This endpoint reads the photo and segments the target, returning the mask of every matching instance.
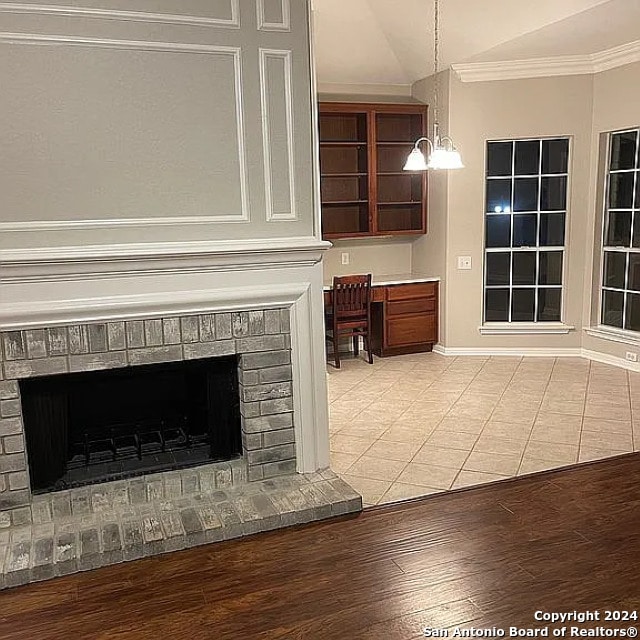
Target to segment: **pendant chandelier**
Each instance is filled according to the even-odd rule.
[[[439,60],[439,22],[440,18],[439,11],[439,0],[434,0],[434,94],[433,101],[434,111],[433,140],[423,136],[417,140],[404,166],[404,171],[417,171],[455,169],[464,168],[461,157],[450,137],[446,136],[440,137],[438,119],[438,104],[439,82],[438,74]],[[428,143],[430,153],[427,161],[419,146],[424,142]]]

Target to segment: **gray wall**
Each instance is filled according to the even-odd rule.
[[[63,12],[52,2],[0,3],[0,113],[0,248],[78,245],[131,242],[240,239],[313,235],[314,230],[310,71],[307,0],[82,0]]]

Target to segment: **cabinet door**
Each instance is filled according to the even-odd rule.
[[[436,342],[437,338],[436,333],[436,318],[435,314],[422,314],[416,315],[390,317],[387,318],[387,346],[391,348],[396,347],[401,347]]]

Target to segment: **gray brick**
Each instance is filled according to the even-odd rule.
[[[262,466],[258,465],[259,466],[249,466],[247,474],[249,482],[253,482],[260,481],[264,479],[264,472]]]
[[[102,526],[101,531],[101,537],[104,560],[103,564],[113,564],[122,561],[124,557],[123,553],[121,536],[118,524],[114,523],[107,523]]]
[[[243,532],[242,522],[240,517],[230,502],[224,501],[215,504],[213,508],[223,526],[222,534],[225,540],[241,536]],[[207,524],[203,517],[203,521],[206,528]],[[203,515],[201,511],[201,516]]]
[[[25,448],[24,438],[22,434],[18,435],[7,436],[3,438],[2,443],[3,449],[6,454],[16,454],[24,452]]]
[[[4,473],[22,471],[26,469],[26,459],[24,453],[16,453],[9,455],[7,454],[0,456],[0,473]]]
[[[18,384],[14,381],[7,381],[3,382],[0,382],[0,400],[7,400],[14,399],[19,397]]]
[[[200,545],[205,543],[205,529],[195,508],[187,508],[180,511],[180,516],[187,541],[188,546]]]
[[[44,524],[53,522],[53,518],[52,503],[45,499],[34,500],[32,504],[32,515],[34,524]]]
[[[328,481],[314,483],[314,485],[325,497],[331,506],[331,511],[333,515],[343,515],[347,513],[348,503],[341,493],[336,490]]]
[[[69,347],[69,353],[75,355],[83,354],[89,352],[87,329],[85,325],[74,325],[68,327]]]
[[[15,360],[20,360],[26,358],[26,351],[22,332],[18,331],[10,331],[2,334],[4,350],[4,359],[8,361]]]
[[[260,412],[263,417],[271,414],[279,414],[284,412],[293,411],[293,401],[291,397],[272,400],[260,401]]]
[[[243,418],[243,431],[250,433],[256,433],[270,431],[275,431],[292,427],[293,425],[293,417],[292,413],[284,413],[278,414],[264,416],[253,418]]]
[[[264,447],[267,448],[287,444],[291,444],[295,442],[295,433],[293,427],[288,429],[286,429],[275,431],[271,431],[263,433],[262,436]]]
[[[9,547],[7,559],[5,565],[5,584],[9,587],[13,587],[25,584],[30,580],[30,576],[31,542],[25,542],[14,543]]]
[[[21,417],[14,417],[12,418],[0,419],[0,436],[8,436],[12,435],[21,434],[23,431],[22,421]]]
[[[241,366],[243,370],[261,369],[289,364],[291,360],[290,352],[285,350],[280,350],[261,353],[260,352],[248,354],[243,354],[241,358]]]
[[[242,353],[261,352],[275,350],[283,350],[285,347],[285,343],[284,336],[280,335],[264,335],[266,336],[250,337],[237,339],[236,344],[237,352]]]
[[[75,490],[70,493],[71,503],[71,511],[74,516],[85,516],[90,514],[91,498],[89,489],[83,489],[79,490]]]
[[[339,478],[329,481],[333,487],[343,498],[347,503],[346,512],[349,513],[361,511],[363,507],[362,497],[349,485],[345,481]]]
[[[265,334],[277,334],[281,332],[280,310],[267,310],[264,312],[265,328]]]
[[[71,501],[69,492],[58,492],[52,495],[52,508],[54,517],[57,519],[70,518],[72,513],[71,508]]]
[[[77,536],[77,534],[65,532],[58,535],[55,541],[54,550],[55,573],[59,576],[71,574],[77,571],[79,546]]]
[[[223,539],[223,522],[218,512],[224,513],[231,531],[235,526],[241,531],[240,519],[234,511],[235,519],[232,516],[224,507],[219,511],[210,506],[204,506],[195,509],[202,524],[206,542],[215,542]]]
[[[233,482],[232,473],[230,465],[222,464],[215,468],[216,488],[227,488],[232,486]]]
[[[266,494],[259,494],[246,498],[241,498],[235,501],[236,507],[243,521],[243,530],[248,534],[275,529],[280,523],[280,517],[278,512],[269,498]]]
[[[150,347],[153,346],[159,346],[163,345],[163,321],[160,319],[144,320],[145,335],[146,345]]]
[[[279,382],[281,383],[266,384],[249,387],[244,387],[242,391],[243,397],[243,401],[247,402],[251,402],[267,400],[271,400],[288,397],[292,395],[292,382]]]
[[[177,472],[171,472],[164,474],[164,497],[170,500],[180,498],[182,495],[182,482],[180,473],[176,471]]]
[[[145,544],[162,541],[164,537],[162,527],[160,522],[155,516],[150,516],[142,519],[142,534]]]
[[[247,460],[250,465],[262,464],[276,462],[286,461],[295,458],[295,446],[290,444],[273,447],[268,449],[261,449],[247,452]]]
[[[259,371],[260,383],[270,383],[292,381],[292,369],[291,365],[284,365],[282,366],[263,369]]]
[[[145,341],[144,322],[141,320],[136,320],[134,321],[128,321],[125,323],[126,331],[126,335],[128,348],[141,348],[145,346]]]
[[[19,490],[28,489],[29,485],[28,475],[25,470],[21,472],[15,472],[9,474],[9,486],[11,491],[15,491]]]
[[[231,314],[232,335],[236,338],[245,337],[249,335],[249,317],[247,312],[236,312]]]
[[[88,326],[88,334],[90,350],[91,352],[96,353],[107,351],[107,328],[106,324],[101,323],[99,324],[92,324]]]
[[[247,371],[239,370],[239,382],[244,386],[254,386],[260,383],[259,371]]]
[[[164,488],[162,478],[161,476],[156,476],[146,480],[146,489],[147,501],[151,502],[164,499],[164,493],[163,495]]]
[[[165,543],[164,547],[166,551],[175,551],[185,548],[186,544],[185,532],[179,512],[175,511],[163,512],[161,516],[161,521],[165,536]]]
[[[181,472],[182,488],[182,492],[184,496],[193,495],[200,492],[200,488],[199,475],[197,471],[193,470],[185,470]]]
[[[203,342],[210,342],[216,340],[215,327],[215,316],[211,314],[199,316],[200,334],[200,340]]]
[[[97,528],[91,528],[80,531],[79,538],[80,542],[79,549],[79,566],[81,570],[87,570],[99,567],[102,563],[100,545],[99,532]]]
[[[180,323],[179,318],[167,318],[163,320],[163,324],[164,344],[167,345],[180,344],[181,342]]]
[[[182,351],[181,346],[174,346],[152,347],[142,349],[138,349],[129,351],[129,363],[132,365],[147,364],[178,361],[182,360]]]
[[[265,326],[264,311],[250,311],[248,320],[249,322],[249,335],[253,336],[257,336],[265,334]]]
[[[112,510],[112,498],[109,485],[105,484],[101,484],[96,486],[92,486],[90,489],[90,497],[91,511],[96,514],[106,513]]]
[[[144,503],[147,501],[147,493],[146,482],[142,479],[132,479],[129,483],[129,491],[130,501],[132,505],[136,505]]]
[[[47,356],[45,329],[35,329],[33,330],[28,330],[24,332],[27,349],[27,354],[30,359],[39,359],[48,357]]]
[[[0,494],[0,511],[5,510],[14,510],[10,513],[14,518],[13,525],[28,524],[31,520],[31,511],[29,507],[21,509],[30,503],[31,496],[29,490],[18,490],[16,491],[11,491]],[[23,522],[15,519],[15,518],[24,518]]]
[[[318,519],[324,519],[330,517],[332,514],[331,504],[323,492],[313,484],[308,484],[300,487],[300,491],[310,502],[314,504],[315,517]]]
[[[11,400],[4,400],[0,401],[0,416],[4,418],[20,416],[21,414],[21,404],[20,400],[16,398]]]
[[[240,412],[243,418],[252,418],[260,416],[260,402],[248,403],[242,402],[240,406]]]
[[[230,339],[233,337],[232,328],[231,313],[220,313],[215,315],[215,330],[217,339],[220,340]]]
[[[304,523],[312,521],[315,517],[315,503],[308,500],[306,496],[298,490],[293,490],[289,491],[285,491],[284,495],[292,505],[296,511],[297,517],[299,523]]]
[[[244,433],[244,431],[242,435],[243,441],[243,446],[245,450],[253,450],[262,448],[263,445],[262,440],[262,433]]]
[[[122,540],[124,556],[125,560],[132,560],[142,558],[144,554],[143,549],[143,543],[142,526],[140,522],[136,520],[127,520],[122,523]]]
[[[111,351],[109,352],[70,356],[69,363],[71,372],[83,372],[101,370],[113,368],[122,368],[127,366],[126,352],[122,351]]]
[[[296,511],[291,502],[284,493],[278,492],[270,492],[269,497],[280,518],[281,525],[284,527],[292,526],[298,523],[298,519]]]
[[[286,461],[269,463],[262,465],[263,473],[265,479],[284,475],[288,475],[296,472],[296,460],[288,460]]]
[[[290,332],[290,309],[281,309],[281,326],[282,332]]]
[[[0,530],[6,530],[10,528],[11,524],[11,517],[9,511],[0,511]]]
[[[54,576],[54,567],[53,563],[54,547],[54,541],[52,537],[49,537],[36,540],[33,546],[33,558],[32,579],[35,581],[50,579]]]
[[[111,322],[107,324],[108,349],[112,351],[116,351],[125,350],[127,345],[126,342],[125,322]]]
[[[67,333],[67,327],[52,327],[47,330],[48,353],[51,356],[67,355],[69,349]]]
[[[203,358],[218,357],[232,355],[236,353],[234,340],[227,340],[204,343],[183,344],[184,360],[190,360]]]
[[[8,482],[7,477],[8,479],[8,474],[4,474],[0,475],[0,494],[5,492],[7,490],[8,486]]]
[[[182,343],[193,343],[199,341],[198,320],[198,316],[185,316],[180,319],[182,338]]]
[[[232,469],[232,479],[233,485],[238,486],[245,484],[247,481],[247,463],[243,460],[232,463],[231,467]]]
[[[21,379],[27,377],[51,375],[64,373],[68,372],[67,358],[62,355],[57,357],[46,358],[38,360],[24,361],[5,362],[5,374],[7,378]]]

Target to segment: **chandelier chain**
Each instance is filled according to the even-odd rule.
[[[439,0],[434,0],[434,116],[434,122],[438,123],[438,107],[439,85],[438,68],[439,70],[439,31],[440,23]]]

